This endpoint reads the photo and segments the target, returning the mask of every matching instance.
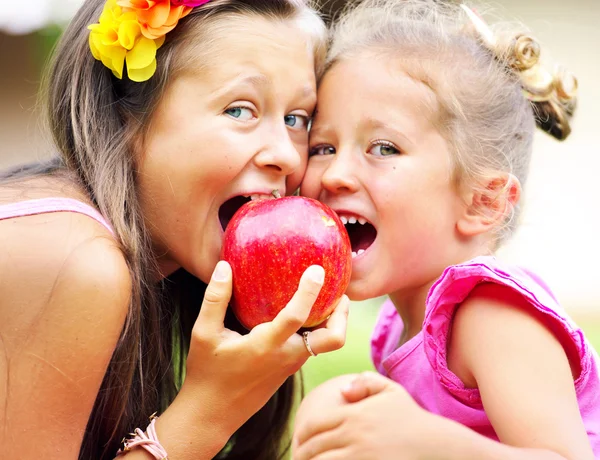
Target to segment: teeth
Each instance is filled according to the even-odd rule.
[[[266,199],[270,199],[275,198],[271,195],[263,194],[253,194],[249,196],[252,201],[264,200]]]
[[[366,219],[362,217],[358,217],[350,215],[339,215],[339,217],[341,221],[344,225],[350,224],[354,224],[358,223],[362,225],[366,225],[367,221]]]
[[[360,249],[357,251],[357,255],[359,255],[363,253],[364,251],[364,249]]]
[[[358,254],[354,251],[352,251],[352,258],[355,258],[357,255]]]

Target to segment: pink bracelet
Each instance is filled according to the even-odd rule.
[[[158,439],[155,428],[155,423],[157,418],[154,413],[150,418],[151,420],[145,432],[138,428],[131,434],[132,438],[123,440],[123,448],[117,452],[117,456],[121,455],[137,447],[143,448],[157,460],[168,460],[166,451]]]

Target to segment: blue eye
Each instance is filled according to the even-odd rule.
[[[334,147],[330,145],[320,145],[310,149],[309,153],[309,157],[316,156],[331,155],[335,155],[336,151]]]
[[[251,120],[254,116],[254,115],[251,109],[247,107],[232,107],[225,110],[225,113],[234,118],[239,120],[246,121]]]
[[[401,153],[399,149],[398,149],[392,144],[388,142],[384,141],[379,141],[371,146],[367,152],[375,156],[386,156],[397,155]]]
[[[296,114],[289,114],[284,116],[284,121],[286,125],[298,129],[308,129],[308,122],[309,118],[307,116]]]

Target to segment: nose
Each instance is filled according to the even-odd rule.
[[[277,126],[273,126],[272,129],[264,130],[262,134],[265,139],[263,147],[255,157],[254,161],[257,166],[262,169],[271,171],[282,176],[289,176],[302,166],[302,156],[297,147],[292,140],[285,123],[278,123]]]
[[[357,191],[359,187],[359,183],[351,156],[345,154],[342,151],[338,150],[326,167],[321,179],[322,187],[329,192],[337,194],[346,193],[353,193]]]

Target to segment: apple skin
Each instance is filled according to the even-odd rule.
[[[285,307],[296,291],[303,272],[311,265],[321,265],[325,271],[325,280],[318,297],[303,328],[312,328],[324,322],[330,315],[349,284],[352,264],[351,245],[346,229],[335,212],[327,206],[313,199],[297,196],[247,202],[235,213],[225,230],[221,258],[231,264],[233,277],[233,291],[230,306],[244,328],[251,329],[261,323],[272,321],[279,311]]]

